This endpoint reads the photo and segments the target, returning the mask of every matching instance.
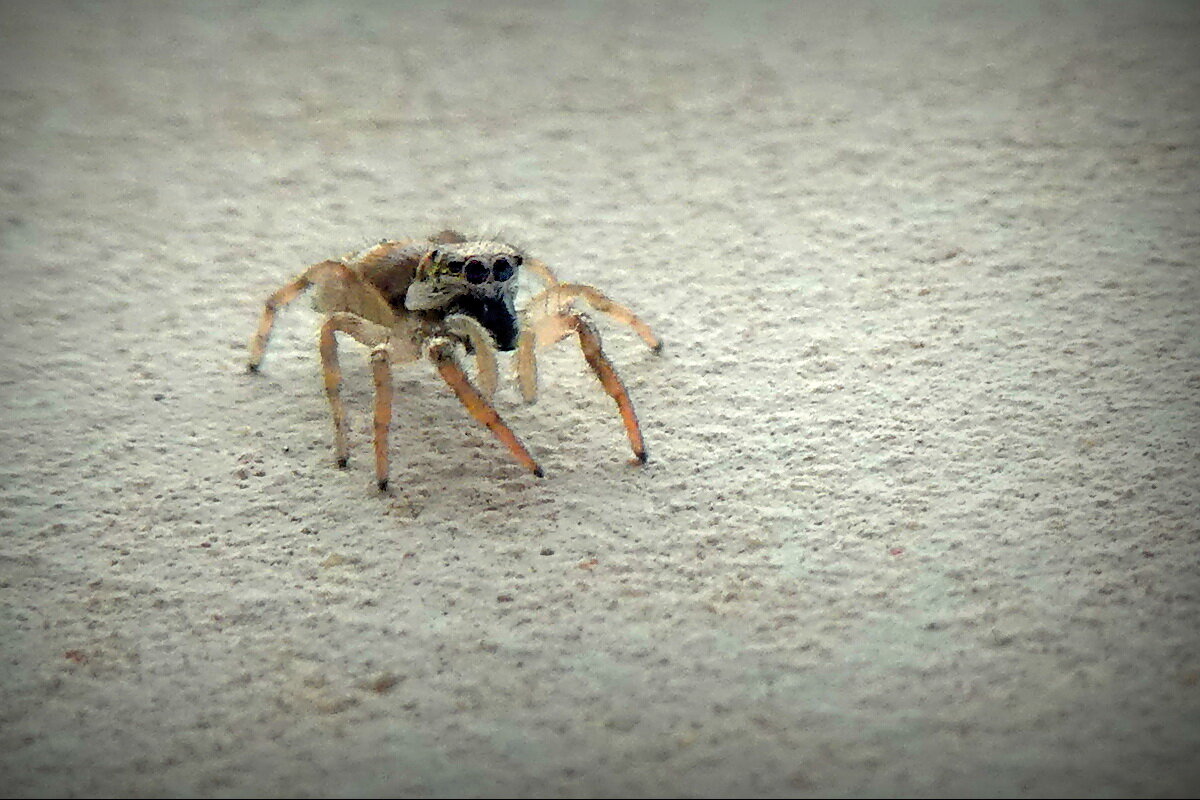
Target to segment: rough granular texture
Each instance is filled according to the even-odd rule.
[[[1200,44],[1200,6],[1193,4],[93,4],[7,4],[0,28],[0,793],[13,796],[752,796],[839,795],[1195,796],[1200,790]],[[526,407],[508,380],[497,405],[548,473],[541,481],[523,472],[424,363],[398,373],[389,493],[375,492],[370,457],[371,376],[365,350],[347,342],[342,355],[353,448],[348,470],[334,468],[311,309],[299,302],[283,313],[261,374],[245,374],[246,345],[267,294],[309,264],[389,238],[428,235],[447,226],[502,237],[637,310],[667,342],[657,357],[626,329],[598,318],[605,346],[636,402],[651,457],[634,468],[618,415],[570,339],[543,356],[541,401]]]

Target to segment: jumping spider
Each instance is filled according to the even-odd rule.
[[[259,370],[278,311],[311,286],[317,287],[317,308],[327,315],[318,335],[325,389],[333,414],[335,459],[340,468],[348,463],[347,421],[339,390],[341,379],[335,334],[341,332],[369,347],[375,387],[374,416],[374,449],[376,480],[381,491],[387,487],[389,466],[387,446],[393,391],[390,365],[428,358],[471,415],[493,432],[522,466],[541,478],[543,471],[491,404],[498,381],[496,351],[516,351],[518,383],[526,403],[535,401],[537,390],[535,350],[577,334],[585,359],[618,407],[637,463],[645,463],[647,455],[637,418],[625,388],[602,349],[597,329],[586,314],[573,308],[578,300],[630,327],[657,353],[663,346],[644,321],[591,286],[560,282],[544,263],[505,243],[469,239],[449,229],[426,240],[385,241],[362,253],[315,264],[268,298],[257,330],[250,344],[249,370]],[[528,268],[547,285],[520,313],[515,306],[518,272]],[[474,355],[477,379],[473,383],[460,362],[460,353]]]

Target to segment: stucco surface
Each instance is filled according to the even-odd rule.
[[[678,795],[1195,796],[1200,787],[1200,13],[1196,4],[49,4],[0,6],[0,792],[10,796]],[[284,312],[261,375],[245,373],[245,347],[267,294],[310,264],[386,238],[428,234],[447,225],[517,242],[573,280],[597,285],[644,316],[667,343],[658,357],[625,329],[600,320],[606,348],[631,391],[650,447],[650,463],[633,468],[617,414],[569,340],[544,354],[542,399],[526,407],[508,380],[497,406],[547,470],[541,481],[523,472],[424,364],[398,373],[390,491],[375,491],[369,456],[371,381],[363,347],[343,348],[354,452],[348,469],[336,470],[314,336],[319,317],[302,301]]]

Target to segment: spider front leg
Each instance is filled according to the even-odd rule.
[[[487,427],[510,451],[517,462],[538,477],[544,477],[543,471],[524,446],[483,395],[471,382],[455,356],[455,343],[447,337],[439,337],[430,341],[426,348],[427,356],[467,410],[476,420]]]

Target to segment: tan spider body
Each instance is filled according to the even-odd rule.
[[[326,316],[318,337],[325,389],[334,420],[334,448],[337,465],[345,467],[349,454],[345,408],[340,397],[341,376],[335,334],[342,333],[371,348],[370,357],[375,386],[374,443],[376,478],[380,489],[386,489],[388,478],[388,437],[393,396],[391,366],[428,358],[467,410],[478,421],[490,429],[520,464],[541,478],[542,470],[490,402],[498,383],[497,351],[516,351],[518,381],[525,401],[534,402],[537,393],[536,350],[576,333],[585,358],[618,407],[637,462],[646,462],[646,451],[635,412],[623,384],[602,349],[597,330],[587,315],[573,308],[577,299],[633,328],[654,351],[661,350],[661,342],[637,316],[590,286],[560,283],[548,267],[509,245],[492,241],[470,241],[454,231],[443,231],[430,239],[386,241],[362,253],[316,264],[269,297],[250,347],[249,370],[258,371],[279,309],[313,286],[317,292],[317,306]],[[514,304],[519,270],[529,268],[547,284],[520,313]],[[459,360],[461,352],[474,355],[476,376],[473,382]]]

